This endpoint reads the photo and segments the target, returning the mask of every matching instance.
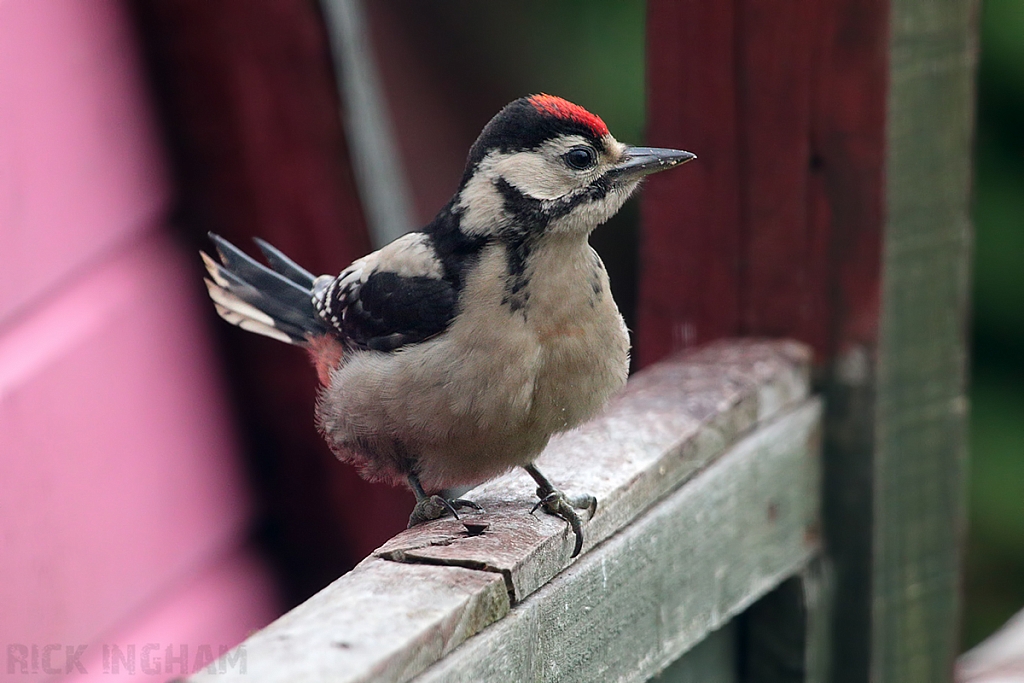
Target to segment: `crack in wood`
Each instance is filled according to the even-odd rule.
[[[486,562],[465,558],[452,558],[421,556],[403,549],[397,549],[389,551],[379,552],[375,556],[386,560],[403,563],[458,567],[473,570],[500,574],[505,582],[511,604],[515,605],[516,601],[511,571],[506,568],[497,567]]]

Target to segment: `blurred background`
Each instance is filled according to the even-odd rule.
[[[82,642],[108,637],[145,642],[206,609],[210,617],[188,643],[235,641],[327,584],[404,526],[413,499],[407,492],[366,484],[328,453],[311,425],[316,378],[301,352],[223,325],[204,300],[196,248],[207,248],[206,230],[215,230],[242,245],[258,234],[316,272],[336,272],[371,247],[343,129],[328,39],[315,2],[211,3],[200,0],[73,3],[0,0],[0,448],[0,553],[13,580],[0,589],[0,613],[24,617],[0,630],[0,641],[33,642],[55,628]],[[427,221],[455,189],[469,145],[485,122],[506,102],[535,91],[555,93],[600,114],[618,139],[636,144],[645,140],[644,3],[640,0],[577,0],[486,3],[463,0],[437,2],[365,2],[374,56],[417,223]],[[988,0],[983,3],[977,120],[972,348],[970,512],[962,641],[964,649],[980,641],[1024,605],[1024,2]],[[631,328],[636,320],[639,209],[635,199],[592,239],[608,264],[615,294]],[[81,431],[60,441],[44,421],[23,418],[30,408],[42,415],[53,403],[59,386],[72,407],[111,406],[110,424],[79,417]],[[103,512],[71,521],[55,515],[85,480],[107,497]],[[89,363],[120,368],[138,380],[122,385],[73,372]],[[114,552],[119,539],[150,535],[146,562]],[[58,456],[85,447],[94,463],[80,470]],[[31,547],[31,533],[51,534],[62,527],[49,551]],[[126,418],[159,393],[154,415]],[[102,315],[80,313],[99,299],[112,302]],[[132,469],[138,452],[163,466]],[[84,355],[80,334],[93,339],[97,357]],[[91,571],[102,586],[83,597]],[[175,522],[154,536],[143,524],[164,525]],[[233,610],[238,617],[231,625],[216,620]],[[125,348],[104,341],[113,329]]]
[[[966,608],[963,637],[965,647],[978,642],[1024,604],[1024,4],[1016,0],[984,0],[982,10],[975,167],[975,245],[972,346],[970,515],[966,581]]]

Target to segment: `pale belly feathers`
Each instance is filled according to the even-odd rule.
[[[401,482],[409,471],[416,471],[427,490],[479,482],[535,459],[553,433],[569,429],[592,417],[627,379],[629,335],[612,298],[603,264],[584,240],[551,243],[531,257],[532,270],[549,274],[545,279],[528,278],[526,304],[516,311],[508,304],[504,276],[508,267],[503,247],[487,248],[465,286],[463,297],[476,299],[454,320],[445,335],[392,353],[364,352],[353,354],[334,371],[318,408],[318,424],[339,457],[356,463],[371,477]]]

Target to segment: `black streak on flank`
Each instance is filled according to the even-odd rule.
[[[596,307],[597,303],[601,298],[603,290],[601,276],[605,273],[605,269],[604,265],[596,251],[591,251],[592,263],[592,270],[590,274],[592,291],[594,296],[590,300],[591,307]]]

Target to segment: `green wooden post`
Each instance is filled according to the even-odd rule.
[[[973,0],[892,0],[890,18],[890,78],[887,117],[886,206],[875,426],[871,681],[891,683],[927,683],[951,679],[958,638],[960,562],[965,519],[964,492],[966,452],[965,343],[971,237],[969,216],[977,3]]]

